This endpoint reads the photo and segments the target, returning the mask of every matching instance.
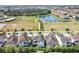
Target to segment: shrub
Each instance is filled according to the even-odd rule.
[[[66,28],[66,31],[70,31],[70,29],[68,28]]]
[[[7,46],[0,47],[0,53],[29,53],[33,52],[42,51],[45,53],[52,52],[56,52],[69,53],[74,53],[72,52],[76,53],[79,52],[79,47],[73,46],[69,47],[65,46],[59,47],[61,46],[48,47],[41,48],[37,47],[21,47],[17,46],[5,45]]]
[[[7,45],[3,47],[3,52],[8,53],[15,53],[15,47],[10,45]]]
[[[51,31],[54,31],[54,28],[51,28]]]
[[[25,31],[25,29],[23,28],[21,28],[21,31]]]
[[[14,29],[14,32],[17,32],[17,29]]]
[[[32,31],[32,29],[28,29],[28,31]]]
[[[16,52],[23,53],[23,47],[17,47]]]
[[[48,53],[48,50],[45,48],[44,48],[41,50],[45,52],[43,53]]]
[[[20,47],[19,49],[17,45],[15,48],[15,52],[18,53],[19,53],[20,49]]]
[[[26,47],[25,46],[22,50],[23,53],[29,53],[29,49]]]
[[[24,53],[29,53],[38,51],[33,47],[25,47],[23,48],[22,49],[23,54]]]
[[[7,29],[7,33],[8,32],[11,30]]]
[[[75,44],[75,47],[78,48],[79,48],[79,44]]]
[[[0,53],[2,53],[2,47],[0,47]]]
[[[63,47],[57,46],[56,46],[53,48],[54,52],[61,52],[63,50],[61,48]]]
[[[48,47],[46,48],[42,48],[42,51],[44,51],[44,53],[53,52],[53,48],[52,47]]]
[[[29,52],[36,52],[37,50],[33,47],[29,47],[28,50],[29,48]]]
[[[69,48],[67,47],[61,47],[61,52],[64,53],[68,53],[69,52]]]

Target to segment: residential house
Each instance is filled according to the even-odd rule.
[[[4,45],[5,44],[6,36],[4,35],[0,35],[0,47]]]
[[[59,45],[59,43],[54,33],[48,33],[50,34],[46,36],[46,44],[49,48],[49,46],[54,46]]]
[[[65,36],[62,34],[57,35],[60,37],[61,45],[64,46],[70,46],[72,42],[71,43],[71,38],[67,36]]]
[[[32,42],[31,37],[28,36],[27,33],[23,33],[19,36],[18,41],[18,45],[21,46],[30,46],[31,44],[31,40]]]
[[[6,41],[6,45],[12,45],[16,46],[18,41],[18,36],[17,36],[15,34],[8,36],[6,39],[7,43]]]
[[[42,34],[38,34],[40,35],[34,36],[32,43],[33,46],[37,46],[41,48],[45,46],[45,42]]]
[[[72,41],[72,43],[79,44],[79,33],[76,33],[71,35]]]

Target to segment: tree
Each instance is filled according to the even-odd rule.
[[[54,31],[54,28],[52,28],[51,31]]]
[[[25,15],[29,16],[32,15],[30,16],[42,15],[50,14],[51,12],[51,10],[47,9],[43,9],[39,8],[35,9],[37,8],[27,9],[22,9],[24,10],[20,9],[22,10],[18,9],[20,10],[14,10],[16,9],[12,10],[11,9],[8,5],[8,7],[7,11],[4,11],[5,16],[6,15],[13,16],[21,16]]]
[[[70,29],[68,28],[66,28],[66,31],[70,31]]]
[[[14,32],[17,32],[17,29],[14,29]]]
[[[21,31],[25,31],[25,29],[23,28],[21,28]]]
[[[8,32],[11,30],[7,29],[7,33]]]

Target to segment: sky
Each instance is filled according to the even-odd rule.
[[[79,4],[79,0],[0,0],[0,5],[78,5]]]

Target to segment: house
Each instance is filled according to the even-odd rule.
[[[28,36],[27,33],[22,33],[18,38],[18,45],[21,46],[30,46],[31,44],[32,39],[31,41],[31,37]]]
[[[43,35],[37,35],[39,36],[34,36],[33,41],[32,39],[32,44],[33,46],[37,46],[41,48],[45,46],[45,42],[43,37],[41,36]]]
[[[59,43],[54,33],[48,33],[50,34],[46,36],[46,43],[47,47],[59,45]]]
[[[32,39],[33,35],[33,32],[26,32],[29,38],[30,36]]]
[[[15,45],[23,46],[27,46],[31,45],[31,37],[28,36],[27,33],[16,32],[14,33],[9,32],[7,33],[6,34],[6,39],[7,43],[5,44],[10,45],[14,45],[17,46]]]
[[[12,45],[16,46],[18,41],[18,36],[17,36],[15,34],[8,36],[6,39],[7,43],[6,41],[6,45]]]
[[[0,47],[4,45],[5,44],[6,36],[4,35],[0,35]]]
[[[6,32],[6,34],[5,34],[7,38],[8,38],[14,34],[11,32]]]
[[[79,44],[79,33],[76,33],[71,35],[72,41],[72,43]]]
[[[62,34],[57,35],[60,37],[61,45],[64,46],[70,46],[72,42],[71,43],[71,38],[67,36],[65,36]]]

